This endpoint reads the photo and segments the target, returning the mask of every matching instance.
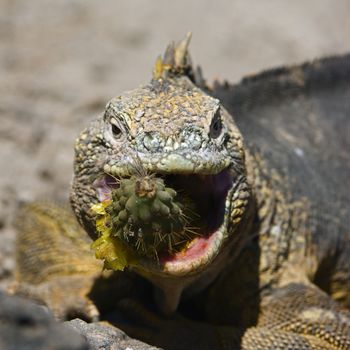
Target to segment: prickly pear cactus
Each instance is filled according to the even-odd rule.
[[[151,256],[158,252],[167,250],[171,251],[185,239],[185,220],[182,209],[183,205],[176,201],[176,191],[171,188],[165,186],[162,179],[150,176],[140,177],[133,176],[129,179],[121,179],[119,188],[112,192],[112,203],[106,210],[112,217],[112,235],[118,237],[134,247],[141,254]]]
[[[118,179],[118,188],[111,190],[111,200],[95,205],[92,209],[98,214],[97,229],[102,235],[93,245],[97,257],[105,260],[105,267],[115,269],[122,269],[138,256],[145,256],[158,259],[160,253],[173,253],[180,250],[196,234],[196,230],[187,223],[195,221],[195,217],[193,203],[185,196],[180,197],[174,189],[166,186],[162,178],[151,175],[137,175],[126,178]]]

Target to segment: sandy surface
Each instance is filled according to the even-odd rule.
[[[19,201],[49,198],[67,199],[72,170],[73,146],[74,138],[90,119],[99,113],[110,98],[149,79],[153,63],[157,55],[162,52],[169,40],[179,39],[190,29],[193,33],[191,51],[194,62],[201,65],[206,76],[237,81],[243,75],[278,65],[295,63],[325,55],[350,51],[350,0],[268,1],[218,1],[204,0],[184,1],[136,0],[128,1],[106,0],[102,1],[84,0],[0,0],[0,248],[0,279],[7,279],[13,267],[12,255],[14,231],[12,227],[15,209]]]

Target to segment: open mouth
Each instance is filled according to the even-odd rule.
[[[131,216],[126,220],[129,234],[119,234],[122,238],[132,245],[136,253],[139,248],[139,237],[136,232],[142,232],[153,237],[155,234],[152,230],[157,220],[162,230],[167,231],[159,240],[158,246],[154,244],[155,240],[149,240],[155,247],[156,259],[152,259],[148,256],[141,257],[145,265],[160,265],[164,271],[171,273],[183,273],[197,266],[206,264],[216,256],[227,235],[227,214],[230,204],[230,195],[233,183],[232,171],[228,168],[216,174],[205,175],[197,174],[154,174],[150,178],[160,179],[162,188],[171,193],[176,193],[173,200],[169,205],[178,205],[181,210],[180,215],[169,214],[169,218],[148,218],[147,222],[130,223],[138,217],[133,211],[149,210],[140,207],[135,210],[126,204]],[[103,179],[97,180],[94,184],[100,201],[115,199],[113,194],[118,191],[120,198],[125,197],[125,193],[121,194],[123,184],[110,175],[104,175]],[[170,232],[164,228],[175,227],[179,221],[179,231],[183,230],[186,234],[182,235],[177,232]],[[158,200],[156,193],[149,202]],[[130,179],[126,188],[133,188]],[[177,221],[179,216],[183,216],[183,220]],[[175,240],[175,236],[180,238]]]
[[[232,181],[229,170],[225,170],[215,175],[198,175],[194,174],[188,175],[166,175],[164,178],[165,184],[177,191],[178,196],[188,196],[192,201],[194,205],[194,209],[199,217],[202,224],[200,230],[200,236],[207,236],[216,231],[222,224],[225,211],[225,200],[229,190],[232,185]]]
[[[163,255],[161,260],[166,268],[169,272],[173,270],[180,271],[185,271],[185,268],[198,266],[209,262],[218,251],[226,235],[227,224],[225,220],[225,214],[229,207],[228,195],[233,183],[233,179],[229,169],[226,169],[215,175],[199,175],[195,174],[187,175],[167,175],[164,181],[181,193],[187,194],[193,201],[198,214],[201,225],[197,236],[187,243],[185,248],[174,254]]]

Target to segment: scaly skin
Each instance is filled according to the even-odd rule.
[[[150,312],[130,299],[118,303],[119,310],[133,321],[133,325],[118,325],[134,336],[167,349],[201,348],[254,349],[350,349],[349,289],[350,275],[345,257],[349,249],[350,238],[342,231],[347,221],[329,227],[340,232],[327,232],[328,225],[314,215],[315,197],[302,191],[303,186],[295,186],[290,174],[266,157],[263,145],[271,139],[263,138],[261,149],[245,143],[235,121],[223,104],[231,109],[230,103],[209,95],[225,96],[231,88],[209,90],[198,72],[193,70],[187,52],[189,36],[179,44],[169,46],[163,60],[157,60],[151,83],[112,99],[108,104],[104,113],[83,132],[76,141],[75,175],[71,195],[72,207],[80,223],[93,240],[98,236],[95,225],[96,215],[90,207],[111,195],[108,180],[130,176],[136,158],[148,173],[163,177],[168,182],[188,191],[202,206],[200,213],[214,229],[189,243],[182,251],[165,258],[139,257],[137,264],[128,269],[149,280],[154,285],[155,299],[161,313],[174,316],[167,318]],[[54,309],[59,316],[70,313],[62,301],[57,280],[62,280],[61,288],[65,288],[76,278],[80,280],[82,292],[77,297],[81,305],[80,312],[93,319],[99,311],[91,308],[91,298],[84,305],[84,299],[98,275],[100,267],[89,254],[86,240],[79,238],[81,230],[74,225],[61,227],[59,215],[46,215],[46,205],[27,209],[27,220],[20,230],[18,240],[20,281],[39,284],[39,295],[43,285],[54,284],[56,288],[41,298]],[[131,295],[143,303],[143,297],[132,294],[133,282],[122,282],[127,272],[118,274],[119,294],[106,294],[115,301]],[[346,220],[347,202],[332,201],[332,207],[342,220]],[[43,232],[51,239],[63,239],[73,251],[61,250],[64,241],[54,246],[45,244],[42,239]],[[290,78],[297,84],[305,84],[304,69],[291,70]],[[45,272],[43,266],[62,266],[54,276]],[[327,234],[337,238],[318,242],[316,238]],[[201,322],[180,318],[179,312],[194,317]],[[337,301],[332,300],[320,287],[329,292]],[[338,212],[337,205],[343,206],[344,213]],[[191,247],[196,247],[196,253],[191,253]],[[325,273],[327,284],[321,277]],[[324,203],[320,199],[315,206]],[[335,247],[335,241],[343,243]],[[35,252],[38,245],[40,253]]]

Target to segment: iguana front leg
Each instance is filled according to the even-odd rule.
[[[88,295],[96,279],[101,274],[102,266],[94,257],[90,249],[90,242],[85,233],[80,227],[71,213],[67,210],[50,203],[29,204],[21,209],[16,221],[17,232],[16,257],[17,262],[16,283],[10,288],[11,292],[34,299],[47,305],[59,319],[65,319],[79,316],[87,319],[98,319],[99,312]]]
[[[307,349],[350,349],[350,316],[349,312],[341,309],[337,303],[332,300],[329,296],[312,284],[291,283],[283,287],[272,290],[266,295],[262,297],[260,313],[257,327],[252,328],[247,330],[242,340],[242,349],[298,349],[302,350]]]
[[[350,319],[348,311],[342,311],[332,299],[312,284],[308,285],[293,283],[283,287],[272,290],[262,298],[259,320],[257,326],[245,330],[227,326],[215,326],[208,323],[199,323],[176,316],[171,319],[161,318],[145,310],[140,306],[131,301],[123,301],[120,306],[124,316],[128,315],[135,326],[117,324],[130,335],[157,346],[175,350],[192,348],[215,349],[268,350],[266,349],[331,350],[350,349]]]
[[[92,300],[88,296],[94,282],[94,276],[68,275],[70,276],[56,276],[38,284],[33,284],[21,282],[15,282],[8,288],[8,292],[36,301],[37,303],[46,305],[58,320],[69,320],[77,317],[89,321],[98,321],[100,317],[100,312]]]

